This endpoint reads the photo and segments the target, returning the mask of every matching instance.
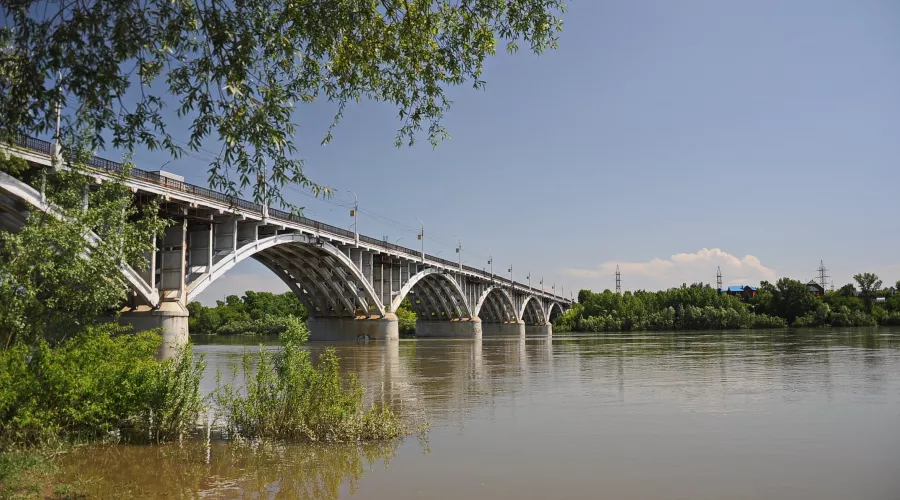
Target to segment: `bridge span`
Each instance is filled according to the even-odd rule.
[[[408,297],[417,316],[416,335],[423,337],[479,338],[483,335],[552,335],[551,319],[571,307],[570,299],[455,262],[188,183],[156,173],[134,168],[127,170],[126,182],[138,201],[154,197],[161,200],[161,215],[174,221],[154,243],[156,251],[146,256],[148,264],[144,270],[120,269],[130,288],[129,302],[121,317],[139,329],[163,327],[170,345],[187,341],[187,304],[238,263],[249,258],[260,262],[297,295],[309,312],[310,340],[394,339],[399,337],[396,311],[404,299]],[[13,177],[0,173],[0,216],[5,228],[23,223],[28,209],[49,210],[38,191]],[[55,144],[24,136],[11,145],[0,144],[0,149],[42,167],[52,167]],[[126,171],[120,163],[93,156],[85,172],[100,184]]]

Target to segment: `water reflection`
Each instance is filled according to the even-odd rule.
[[[94,479],[99,497],[121,497],[138,490],[141,496],[225,496],[270,496],[276,490],[279,498],[334,498],[360,488],[355,498],[528,498],[597,497],[600,490],[610,498],[764,498],[837,499],[900,498],[896,464],[900,462],[900,435],[895,428],[900,409],[900,328],[871,329],[582,335],[558,335],[553,338],[492,338],[479,341],[426,339],[335,345],[344,371],[357,375],[370,400],[391,404],[405,419],[431,422],[430,453],[423,455],[412,438],[399,446],[318,448],[292,445],[259,452],[221,443],[214,445],[208,465],[194,445],[163,447],[114,447],[83,450],[68,460],[67,471]],[[260,339],[213,339],[195,349],[206,355],[208,366],[202,388],[213,389],[216,369],[228,374],[248,342],[254,350]],[[328,346],[310,343],[313,357]],[[392,468],[371,467],[391,459]]]
[[[93,498],[238,498],[338,499],[342,488],[354,493],[367,471],[380,462],[386,468],[397,449],[397,442],[361,445],[240,445],[233,443],[213,443],[210,449],[197,441],[182,445],[144,446],[93,446],[77,449],[65,460],[60,480],[74,485],[77,490]],[[85,472],[95,473],[102,470],[101,476],[85,477]]]

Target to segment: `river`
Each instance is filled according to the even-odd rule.
[[[427,437],[369,446],[247,445],[214,441],[209,448],[198,442],[157,446],[97,446],[81,448],[63,458],[61,476],[77,482],[80,489],[97,498],[267,498],[450,499],[473,498],[547,499],[570,498],[649,499],[740,499],[891,500],[900,498],[900,328],[680,333],[590,334],[556,334],[553,339],[405,340],[387,345],[379,343],[337,345],[343,367],[357,374],[369,397],[391,403],[406,418],[431,422]],[[216,370],[228,373],[255,338],[195,339],[197,353],[203,353],[208,364],[203,384],[207,392],[214,387]],[[326,346],[311,343],[314,354]]]

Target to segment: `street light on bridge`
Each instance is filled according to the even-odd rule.
[[[424,240],[424,222],[420,219],[417,218],[421,225],[421,230],[419,234],[418,233],[418,238],[421,242],[421,259],[423,264],[425,263]]]
[[[459,236],[453,235],[457,238],[458,242],[458,246],[456,248],[456,253],[458,254],[459,264],[459,269],[461,272],[462,268],[462,262],[461,258],[462,252],[461,254],[462,249],[462,245],[461,240],[457,237]]]
[[[493,271],[492,262],[493,260],[491,251],[489,249],[489,254],[488,265],[490,265],[490,271],[492,282],[493,280]]]
[[[350,191],[354,196],[355,200],[354,205],[354,209],[351,209],[350,216],[354,218],[354,237],[355,245],[358,246],[359,244],[359,239],[358,216],[359,211],[358,204],[358,197],[356,193],[352,191]]]

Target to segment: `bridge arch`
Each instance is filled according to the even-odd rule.
[[[526,325],[538,325],[545,324],[546,316],[543,305],[537,297],[531,295],[526,297],[519,312],[518,317],[520,320],[524,321]]]
[[[483,322],[498,323],[514,322],[518,318],[514,302],[507,290],[503,287],[495,285],[487,288],[478,299],[473,313],[480,318]]]
[[[353,264],[347,255],[330,243],[299,233],[286,233],[263,238],[239,248],[214,264],[209,272],[203,274],[188,285],[188,301],[194,300],[205,288],[225,274],[238,263],[252,257],[271,270],[288,285],[309,310],[311,316],[350,317],[375,314],[383,317],[386,312],[370,283]]]
[[[556,317],[560,315],[564,312],[562,308],[558,302],[551,302],[548,308],[547,315],[547,319],[546,321],[549,325]]]
[[[438,268],[427,268],[412,276],[407,283],[405,283],[391,303],[390,311],[396,311],[402,302],[411,292],[413,296],[410,301],[416,314],[419,319],[428,320],[471,318],[473,314],[466,300],[465,295],[456,280]]]

